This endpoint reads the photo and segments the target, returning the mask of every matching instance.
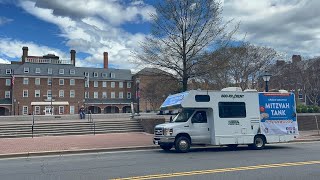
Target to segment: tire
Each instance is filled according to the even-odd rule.
[[[169,145],[160,145],[161,148],[165,151],[169,151],[173,146],[173,144]]]
[[[177,152],[185,153],[189,151],[190,147],[190,143],[191,145],[189,138],[185,137],[186,136],[182,136],[178,138],[177,138],[175,142],[175,148]]]
[[[227,149],[232,150],[236,150],[238,146],[238,144],[230,144],[226,146],[229,148]]]
[[[253,144],[252,144],[248,146],[255,150],[260,150],[264,149],[265,145],[266,141],[265,143],[265,138],[263,136],[259,135],[257,136],[255,136]]]

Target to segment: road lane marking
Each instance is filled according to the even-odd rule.
[[[214,169],[208,170],[198,170],[194,171],[180,172],[163,174],[159,174],[140,176],[124,178],[116,178],[112,180],[144,180],[153,179],[168,178],[177,177],[188,176],[206,174],[210,174],[226,172],[244,171],[249,170],[263,169],[272,168],[288,167],[295,166],[312,165],[316,164],[320,164],[320,161],[306,161],[302,162],[293,162],[285,163],[267,164],[252,166],[248,166],[229,168]]]

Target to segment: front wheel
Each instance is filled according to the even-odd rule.
[[[161,148],[165,151],[169,151],[173,146],[173,144],[169,145],[160,145]]]
[[[190,147],[190,142],[189,138],[182,136],[178,138],[177,138],[175,142],[175,148],[177,152],[180,152],[185,153],[189,151]]]
[[[256,150],[260,150],[264,149],[266,141],[265,143],[265,141],[264,137],[260,135],[256,136],[255,136],[253,144],[250,145],[251,148]]]

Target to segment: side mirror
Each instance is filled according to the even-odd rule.
[[[170,124],[173,120],[172,116],[171,115],[170,118]]]

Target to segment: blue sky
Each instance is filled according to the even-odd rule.
[[[132,62],[131,52],[138,48],[138,44],[150,33],[150,18],[149,13],[154,13],[155,9],[152,5],[156,0],[87,0],[85,4],[78,0],[0,0],[0,64],[20,60],[23,46],[29,46],[29,55],[41,56],[52,52],[64,59],[70,59],[70,49],[75,49],[77,53],[77,66],[84,66],[103,67],[103,52],[109,52],[110,67],[136,69]],[[223,17],[225,21],[232,19],[234,23],[241,22],[240,29],[234,37],[236,41],[245,38],[248,42],[258,45],[271,47],[283,54],[282,59],[289,59],[294,54],[300,54],[306,57],[320,56],[318,49],[320,42],[320,22],[318,18],[320,14],[316,8],[320,6],[320,1],[314,0],[262,0],[258,1],[246,0],[223,0],[222,4],[223,8]]]

